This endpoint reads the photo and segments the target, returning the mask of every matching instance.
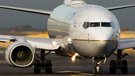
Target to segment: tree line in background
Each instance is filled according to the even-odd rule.
[[[10,30],[14,31],[18,31],[16,32],[21,31],[46,31],[48,29],[44,28],[35,28],[30,25],[17,25],[13,27],[9,27],[5,28],[0,26],[0,31],[12,31]]]
[[[30,25],[23,25],[19,26],[21,25],[17,25],[13,28],[17,29],[20,28],[34,28]]]

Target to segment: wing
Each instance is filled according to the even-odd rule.
[[[135,4],[131,4],[133,5],[128,5],[120,6],[112,7],[106,8],[111,11],[114,10],[122,9],[126,8],[135,7]]]
[[[60,46],[61,45],[56,45],[52,44],[54,40],[55,41],[59,42],[59,40],[57,39],[41,38],[37,38],[27,37],[16,36],[4,35],[0,35],[0,42],[4,42],[4,43],[12,41],[16,42],[17,41],[23,41],[29,43],[31,45],[35,48],[43,49],[50,50],[55,50],[59,48]]]
[[[36,48],[44,49],[49,50],[56,50],[61,46],[59,45],[55,45],[54,46],[53,41],[55,41],[59,42],[60,41],[56,39],[52,39],[42,38],[35,38],[25,37],[25,40],[30,44]]]
[[[40,14],[47,15],[49,16],[51,13],[51,11],[43,10],[37,10],[33,9],[21,8],[16,7],[6,6],[0,5],[0,8],[7,9],[20,11],[27,12]]]
[[[131,48],[135,48],[135,38],[121,38],[119,42],[119,44],[117,49],[124,49]]]

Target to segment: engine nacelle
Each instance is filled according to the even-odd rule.
[[[16,42],[15,42],[9,45],[10,46],[6,49],[5,54],[5,58],[7,63],[12,66],[23,68],[32,66],[32,65],[34,61],[35,57],[34,53],[35,55],[35,50],[29,43],[22,41],[18,41]]]

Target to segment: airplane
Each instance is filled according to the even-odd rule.
[[[35,74],[39,74],[41,70],[42,69],[46,71],[46,73],[52,73],[52,64],[51,60],[46,60],[46,58],[45,57],[53,51],[54,51],[56,55],[66,57],[70,57],[73,62],[77,59],[86,59],[93,60],[95,64],[95,66],[93,69],[93,74],[102,74],[102,69],[101,65],[106,63],[106,59],[112,55],[114,54],[117,58],[116,60],[111,60],[109,70],[110,70],[110,74],[115,74],[117,69],[120,70],[122,74],[127,74],[128,72],[128,64],[126,60],[122,60],[127,56],[131,56],[127,53],[123,54],[123,49],[131,48],[135,49],[135,38],[120,38],[120,32],[121,32],[118,20],[115,16],[111,11],[121,9],[133,7],[135,7],[135,4],[129,5],[110,7],[106,8],[101,6],[92,4],[88,4],[83,0],[64,0],[63,4],[58,6],[52,11],[44,10],[40,10],[24,8],[15,7],[7,6],[0,5],[0,8],[19,11],[20,11],[33,13],[50,16],[49,17],[47,25],[47,29],[49,34],[50,39],[44,38],[40,38],[24,37],[20,36],[4,35],[0,35],[0,42],[13,42],[13,43],[9,45],[5,52],[5,59],[8,64],[14,67],[25,68],[32,67],[34,64],[34,72]],[[36,49],[41,49],[41,53],[40,56],[36,53]],[[114,53],[116,49],[117,53]],[[48,51],[48,53],[44,52]]]

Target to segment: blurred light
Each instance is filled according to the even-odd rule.
[[[54,41],[52,43],[53,45],[57,45],[58,42]]]
[[[72,57],[71,59],[73,63],[76,59],[76,56],[80,55],[77,53],[75,53]]]
[[[71,38],[68,38],[68,41],[71,42],[72,41]]]
[[[67,40],[70,45],[72,43],[72,39],[70,38],[67,39]]]

